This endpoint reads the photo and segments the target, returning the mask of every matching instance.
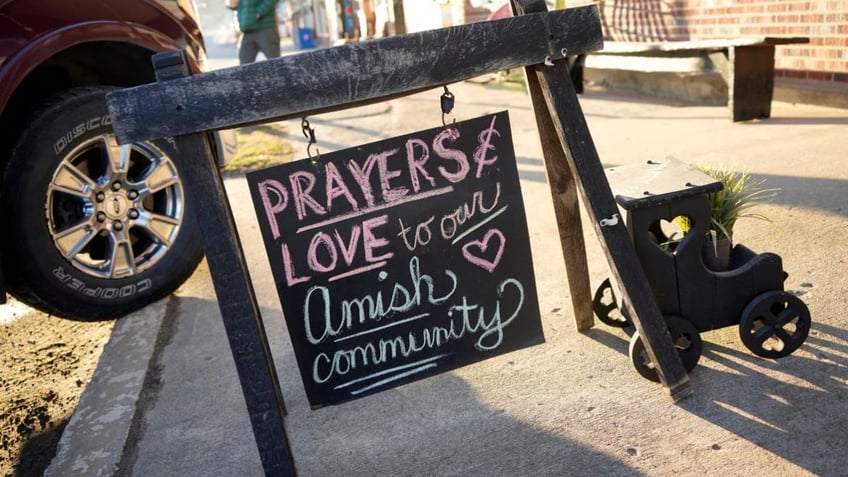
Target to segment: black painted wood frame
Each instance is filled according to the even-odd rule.
[[[300,117],[375,103],[509,68],[525,67],[545,154],[578,330],[592,327],[589,281],[577,197],[578,190],[604,247],[612,272],[622,286],[631,317],[658,369],[662,383],[674,401],[692,394],[689,382],[637,259],[623,222],[605,228],[600,221],[618,212],[574,90],[565,57],[599,49],[603,46],[598,7],[590,6],[547,12],[544,0],[512,0],[517,17],[385,38],[320,50],[192,76],[188,72],[183,51],[155,55],[157,83],[116,91],[106,96],[120,143],[173,136],[181,157],[207,158],[181,163],[189,200],[195,204],[213,283],[265,473],[269,475],[296,475],[296,470],[285,429],[285,407],[231,209],[211,149],[207,131]]]

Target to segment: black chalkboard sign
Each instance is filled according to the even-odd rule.
[[[507,112],[500,113],[341,151],[249,173],[247,179],[308,399],[313,408],[347,401],[517,349],[544,342],[539,313],[529,240]]]

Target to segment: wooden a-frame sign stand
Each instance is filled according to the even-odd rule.
[[[119,143],[173,136],[180,156],[199,160],[181,162],[185,188],[197,214],[211,275],[265,472],[269,475],[292,475],[296,473],[284,426],[284,403],[243,252],[226,194],[211,151],[207,131],[306,116],[369,104],[512,68],[524,67],[543,148],[578,331],[593,326],[590,285],[578,203],[578,191],[601,242],[613,276],[620,285],[623,301],[672,400],[676,401],[691,394],[690,384],[634,250],[623,221],[610,220],[619,213],[572,85],[565,57],[603,48],[598,7],[590,6],[548,12],[544,0],[512,0],[515,17],[393,37],[342,46],[191,76],[181,51],[155,55],[157,83],[111,93],[107,98]]]

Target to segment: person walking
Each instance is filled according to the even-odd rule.
[[[256,61],[257,54],[261,51],[266,58],[275,58],[280,56],[280,39],[276,17],[276,7],[279,0],[227,0],[227,7],[237,12],[239,28],[242,33],[240,38],[238,52],[240,65]]]

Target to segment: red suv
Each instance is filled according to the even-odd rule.
[[[200,72],[205,60],[204,45],[192,0],[0,0],[0,171],[3,180],[0,189],[0,263],[0,303],[5,302],[6,290],[21,300],[44,311],[66,317],[93,319],[117,317],[172,292],[192,273],[202,256],[202,247],[180,175],[180,160],[170,141],[163,140],[120,146],[115,141],[103,95],[111,89],[155,81],[150,55],[163,50],[187,49],[193,71]]]

